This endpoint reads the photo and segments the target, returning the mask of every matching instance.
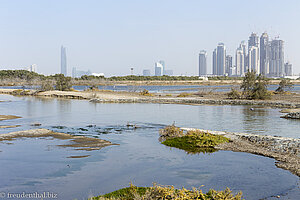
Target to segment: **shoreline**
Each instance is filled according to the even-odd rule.
[[[217,150],[221,150],[237,152],[244,152],[267,157],[272,158],[276,160],[275,165],[280,168],[287,170],[300,178],[300,139],[296,139],[292,138],[266,135],[261,135],[242,133],[227,132],[221,131],[215,131],[199,129],[189,128],[180,128],[185,131],[196,130],[210,133],[216,135],[221,135],[231,140],[229,142],[220,144],[215,147]]]
[[[170,104],[177,104],[200,105],[204,104],[213,105],[248,105],[269,107],[282,108],[300,108],[300,102],[297,101],[293,102],[287,100],[292,98],[286,98],[283,100],[247,100],[229,99],[225,99],[224,95],[220,98],[217,93],[215,96],[211,95],[207,97],[203,96],[205,95],[195,96],[181,97],[167,96],[171,94],[161,94],[141,95],[140,93],[130,92],[101,91],[57,91],[57,90],[41,92],[34,90],[7,89],[6,89],[0,89],[0,94],[27,96],[41,97],[56,98],[75,99],[88,100],[94,103],[147,103]]]

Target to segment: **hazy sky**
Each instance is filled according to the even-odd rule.
[[[211,72],[211,60],[212,52],[219,41],[225,43],[228,53],[233,55],[241,40],[247,40],[251,32],[256,32],[260,35],[266,30],[271,37],[279,36],[285,43],[285,59],[290,61],[293,65],[295,73],[300,74],[300,0],[294,0],[172,0],[0,0],[0,69],[6,69],[23,68],[32,64],[37,64],[39,73],[49,74],[60,73],[60,48],[63,44],[67,49],[68,74],[71,74],[72,67],[84,70],[89,69],[93,72],[103,72],[106,76],[130,74],[130,67],[134,68],[134,74],[142,74],[142,69],[149,69],[154,73],[154,63],[164,59],[167,69],[173,69],[176,75],[198,75],[198,52],[203,49],[208,51],[208,71]]]

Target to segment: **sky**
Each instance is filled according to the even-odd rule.
[[[219,42],[225,43],[228,54],[235,56],[235,50],[243,39],[247,41],[252,31],[260,35],[265,31],[273,38],[279,36],[284,42],[285,61],[289,61],[293,64],[294,74],[300,74],[300,58],[298,54],[300,47],[300,0],[294,0],[194,0],[0,0],[0,69],[22,69],[36,63],[38,73],[42,73],[47,75],[60,73],[60,49],[63,44],[67,50],[67,69],[70,76],[73,66],[80,70],[90,70],[96,73],[103,73],[107,76],[122,75],[127,75],[131,73],[130,68],[134,68],[134,74],[142,74],[143,69],[150,69],[154,74],[154,63],[160,60],[164,60],[166,64],[166,69],[172,69],[175,75],[198,75],[198,55],[201,50],[206,50],[208,54],[208,72],[211,72],[212,52]]]

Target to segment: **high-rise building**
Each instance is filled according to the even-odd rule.
[[[260,73],[260,62],[259,57],[260,59],[259,48],[259,38],[256,33],[254,33],[252,32],[249,38],[248,43],[248,49],[247,66],[247,71],[255,71],[257,75],[258,74]]]
[[[199,57],[199,76],[203,76],[207,75],[207,55],[206,51],[202,50],[201,52],[200,50]]]
[[[224,43],[219,43],[217,47],[216,57],[217,63],[216,62],[217,66],[217,75],[221,76],[225,75],[225,71],[226,57],[226,49]]]
[[[238,76],[242,76],[244,73],[245,68],[244,65],[245,64],[244,60],[245,58],[243,49],[240,46],[238,49],[237,47],[236,53],[236,57],[235,61],[236,67],[236,75]]]
[[[286,62],[284,66],[285,70],[285,76],[293,76],[292,63],[291,65],[288,61],[287,64]]]
[[[270,75],[276,77],[282,77],[284,74],[284,42],[281,40],[276,39],[271,41],[270,54]]]
[[[269,39],[268,34],[265,32],[261,35],[260,40],[260,73],[263,75],[268,75],[269,73],[269,54],[270,50]]]
[[[160,62],[156,62],[155,65],[155,76],[162,76],[164,71],[164,67]]]
[[[150,70],[148,69],[144,69],[143,72],[143,76],[151,76]]]
[[[37,65],[36,64],[32,64],[29,69],[29,71],[33,72],[37,72]]]
[[[63,75],[67,76],[67,61],[66,52],[66,48],[62,46],[61,47],[61,74],[65,74]]]
[[[249,49],[248,57],[249,61],[248,64],[249,62],[249,70],[252,71],[256,72],[257,75],[260,74],[260,69],[259,64],[260,66],[259,59],[259,48],[256,46],[251,46]]]
[[[163,75],[172,76],[173,76],[173,70],[172,70],[168,69],[170,70],[165,70],[165,74]]]
[[[214,49],[213,54],[213,75],[217,75],[217,49]]]
[[[240,75],[242,75],[248,71],[249,70],[248,65],[248,56],[247,45],[245,41],[242,41],[240,45],[240,47],[242,50],[244,58],[243,57],[244,62],[243,67],[244,65],[243,69],[241,69]]]
[[[75,78],[76,78],[77,72],[76,67],[73,67],[72,70],[72,77]]]
[[[230,55],[226,55],[225,70],[225,74],[230,75],[230,73],[231,75],[230,70],[233,66],[232,60],[232,56]]]
[[[252,45],[253,46],[259,47],[259,38],[256,33],[254,33],[252,32],[249,38],[248,43],[248,47],[249,49]]]
[[[161,60],[159,62],[163,67],[162,75],[166,74],[165,73],[166,68],[165,67],[165,61]]]

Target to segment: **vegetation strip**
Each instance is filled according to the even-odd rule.
[[[203,193],[201,190],[194,188],[192,190],[188,190],[184,188],[180,189],[176,189],[172,186],[160,186],[155,184],[151,187],[137,187],[131,184],[130,187],[121,189],[107,194],[98,196],[99,197],[93,197],[89,200],[142,200],[140,199],[147,200],[158,200],[162,199],[169,200],[195,199],[204,200],[241,200],[242,196],[242,193],[233,194],[231,190],[227,188],[223,191],[218,191],[211,189],[206,193]]]

